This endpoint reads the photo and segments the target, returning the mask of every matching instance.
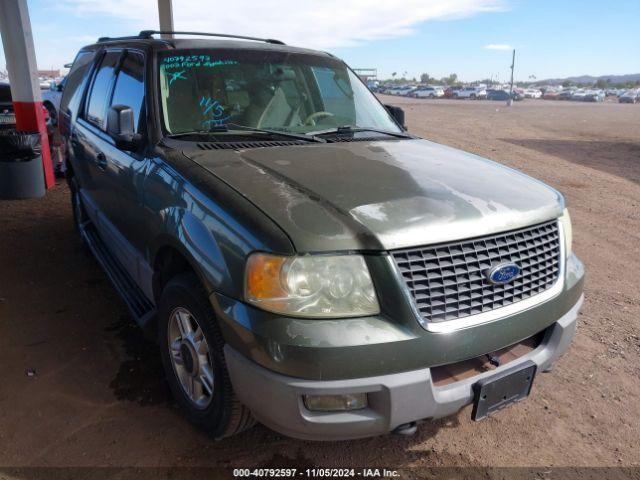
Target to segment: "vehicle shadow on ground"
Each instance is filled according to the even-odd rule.
[[[135,402],[141,406],[160,405],[174,406],[173,398],[166,382],[157,344],[142,331],[128,314],[122,314],[119,320],[105,329],[110,335],[114,335],[120,340],[129,359],[123,362],[109,386],[118,400]],[[258,442],[280,443],[298,452],[290,457],[280,455],[264,460],[268,465],[293,467],[303,465],[308,466],[314,464],[301,453],[311,450],[322,451],[325,447],[332,451],[341,446],[347,447],[355,459],[367,458],[381,448],[388,449],[390,440],[404,462],[410,460],[411,454],[407,455],[414,445],[421,444],[433,437],[443,428],[456,428],[460,423],[457,415],[446,419],[422,422],[415,435],[407,436],[389,434],[385,436],[350,441],[334,442],[313,442],[298,440],[281,435],[260,424],[247,432],[224,440],[227,448],[238,442],[237,447],[242,448],[248,444],[255,444],[248,437],[258,437]],[[201,438],[205,441],[212,441],[206,434]],[[422,458],[425,454],[422,450],[418,456]]]
[[[104,329],[114,334],[123,344],[124,349],[129,359],[124,361],[120,366],[116,375],[109,385],[118,400],[126,400],[135,402],[142,406],[166,404],[170,406],[172,402],[170,390],[165,380],[163,367],[158,346],[150,339],[128,314],[123,314],[118,321]]]
[[[455,428],[459,427],[459,417],[462,413],[450,418],[424,422],[418,425],[418,431],[413,436],[403,436],[391,434],[369,438],[336,442],[317,442],[297,440],[274,434],[261,424],[254,428],[254,434],[267,437],[274,435],[281,438],[279,452],[270,458],[261,459],[257,464],[272,467],[307,468],[311,465],[333,466],[338,467],[353,466],[379,468],[392,466],[399,467],[454,465],[464,462],[463,458],[454,455],[438,445],[435,439],[437,433],[442,429]],[[336,457],[337,451],[343,453]]]
[[[515,145],[534,150],[547,155],[553,155],[567,161],[615,175],[624,179],[640,184],[640,142],[577,140],[531,139],[517,139],[501,138],[500,140]]]
[[[257,444],[277,445],[276,454],[253,456],[253,466],[264,468],[308,468],[314,465],[324,465],[344,461],[343,465],[380,466],[398,465],[448,465],[460,462],[460,458],[450,458],[448,452],[439,449],[433,439],[441,429],[456,428],[460,425],[460,415],[466,414],[462,412],[449,418],[419,423],[417,432],[413,436],[390,435],[348,441],[332,442],[316,442],[293,439],[275,432],[260,424],[241,434],[216,442],[204,432],[194,427],[198,444],[210,448],[211,460],[217,463],[232,451],[243,456]],[[122,363],[115,377],[109,385],[118,400],[135,402],[141,406],[165,405],[171,408],[176,407],[165,380],[157,345],[133,321],[127,314],[123,314],[118,321],[105,329],[110,335],[114,335],[120,340],[129,359]],[[336,450],[345,451],[345,457],[341,459],[334,458]],[[384,465],[379,462],[381,452],[384,452]]]

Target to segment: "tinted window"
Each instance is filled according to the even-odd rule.
[[[101,62],[99,69],[94,77],[86,113],[86,119],[100,128],[104,129],[106,110],[108,104],[114,77],[114,69],[122,52],[107,52]]]
[[[136,131],[140,131],[140,115],[143,110],[144,94],[144,84],[143,80],[144,74],[144,59],[142,55],[132,52],[127,52],[126,56],[118,73],[116,83],[114,89],[111,105],[125,105],[131,107],[134,113],[134,125],[136,125]]]
[[[78,87],[81,85],[87,71],[95,55],[95,52],[80,52],[77,56],[67,77],[63,80],[64,84],[63,96],[61,100],[60,109],[63,111],[67,111],[72,101],[76,106],[82,93],[82,89]]]

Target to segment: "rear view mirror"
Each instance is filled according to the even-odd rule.
[[[133,110],[129,107],[124,105],[114,105],[109,110],[107,118],[107,132],[114,140],[117,148],[122,150],[131,151],[137,150],[140,144],[141,136],[135,133]]]
[[[383,105],[401,127],[406,131],[405,118],[405,114],[403,109],[399,107],[390,105]]]

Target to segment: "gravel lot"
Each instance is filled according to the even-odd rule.
[[[450,419],[422,424],[414,437],[390,436],[343,443],[310,443],[286,438],[261,426],[236,437],[217,443],[190,426],[175,408],[164,384],[156,350],[131,323],[124,307],[96,263],[83,252],[73,230],[68,190],[62,181],[40,201],[0,202],[0,419],[0,467],[67,466],[154,466],[159,467],[214,466],[228,467],[297,465],[406,467],[429,466],[640,466],[640,407],[640,111],[640,105],[592,104],[528,100],[508,108],[501,102],[404,99],[381,96],[384,101],[404,106],[410,130],[420,136],[482,155],[535,176],[565,193],[574,221],[574,249],[587,266],[586,300],[575,343],[553,372],[538,376],[531,398],[483,422],[471,423],[469,407]]]

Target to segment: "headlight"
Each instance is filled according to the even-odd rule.
[[[245,297],[247,301],[265,310],[290,315],[305,317],[352,317],[378,314],[380,310],[371,278],[366,263],[361,255],[326,255],[282,256],[260,253],[254,253],[248,258],[245,279]]]
[[[565,246],[565,251],[566,257],[569,257],[572,252],[572,226],[570,216],[568,210],[565,208],[562,215],[559,220],[561,221],[564,238]]]

